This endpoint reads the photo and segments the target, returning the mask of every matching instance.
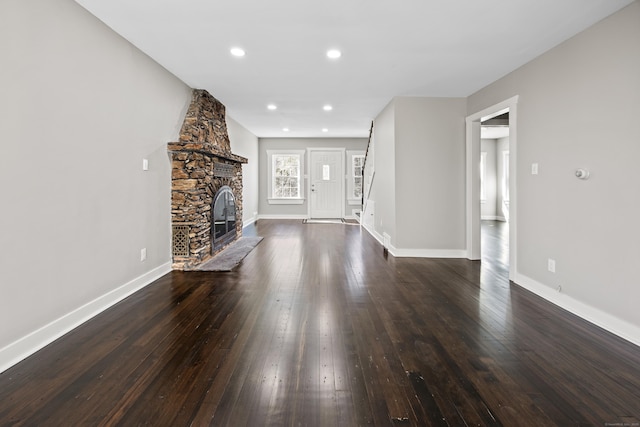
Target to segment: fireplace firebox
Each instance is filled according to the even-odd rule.
[[[224,186],[215,194],[212,211],[213,215],[212,246],[214,252],[222,248],[232,241],[236,239],[237,232],[236,227],[236,213],[235,200],[232,189],[228,186]]]

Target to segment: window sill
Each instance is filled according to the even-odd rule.
[[[268,201],[269,204],[282,204],[299,205],[303,204],[305,200],[304,198],[296,199],[285,199],[273,198],[269,198]]]

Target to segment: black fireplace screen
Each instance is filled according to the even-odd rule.
[[[216,251],[236,238],[236,216],[235,199],[231,188],[227,186],[223,186],[216,194],[213,201],[212,250]]]

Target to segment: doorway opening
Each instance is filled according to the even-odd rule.
[[[509,160],[510,156],[509,137],[509,110],[493,117],[481,119],[480,164],[480,186],[481,258],[484,263],[490,264],[494,270],[501,271],[508,277],[509,263],[509,222],[510,193],[509,184]]]
[[[467,258],[474,260],[483,260],[495,262],[501,259],[504,267],[509,271],[508,275],[510,280],[514,280],[517,270],[517,205],[516,182],[517,172],[516,168],[517,128],[517,96],[469,116],[466,121],[467,135],[466,140],[467,156],[467,182],[466,201],[467,207],[466,218]]]

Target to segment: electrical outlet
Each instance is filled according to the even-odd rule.
[[[147,250],[146,248],[142,248],[140,252],[140,260],[141,262],[146,260],[147,256]]]
[[[142,170],[144,171],[148,171],[149,169],[149,164],[148,159],[144,158],[142,160]]]
[[[554,259],[549,258],[548,261],[548,271],[555,273],[556,269],[556,263]]]
[[[531,174],[533,175],[537,175],[538,173],[538,163],[532,163],[531,166]]]

